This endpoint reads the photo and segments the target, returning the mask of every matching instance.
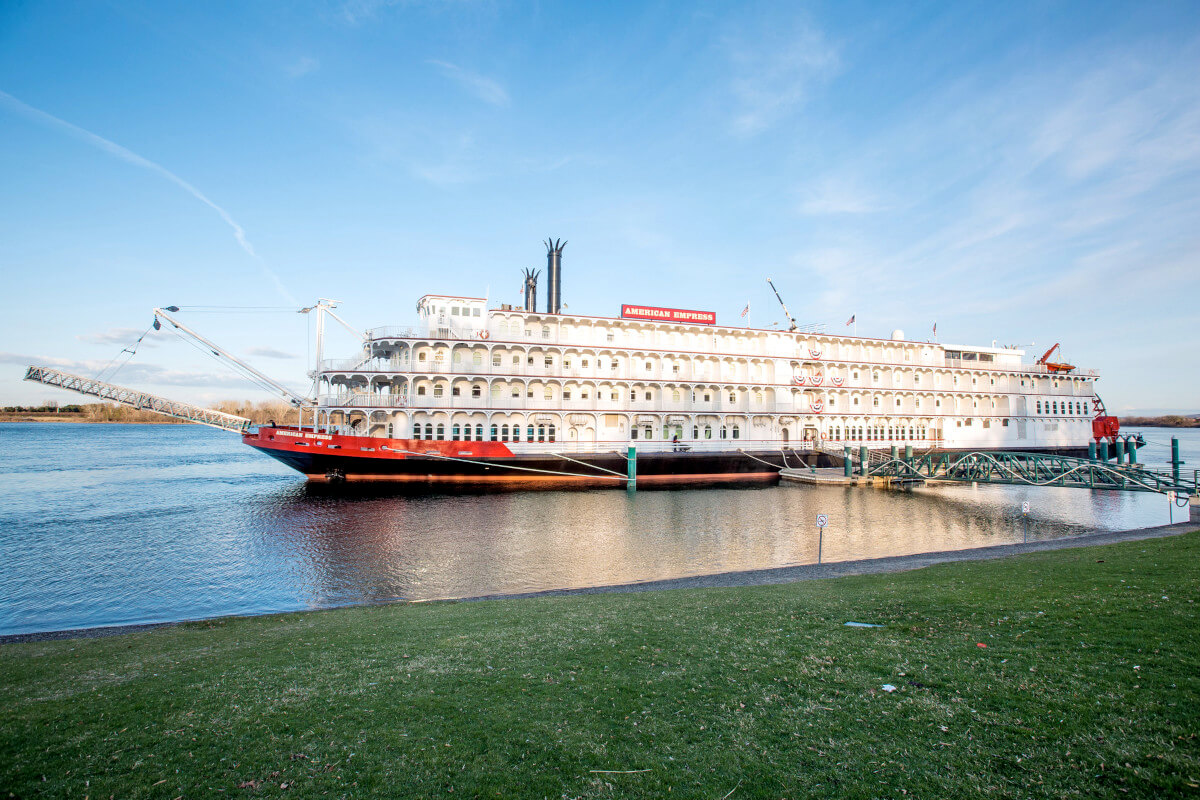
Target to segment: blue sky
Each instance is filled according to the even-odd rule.
[[[927,337],[935,320],[941,342],[1024,344],[1034,357],[1059,340],[1069,361],[1101,371],[1100,391],[1112,409],[1200,411],[1200,303],[1200,4],[1181,3],[533,3],[443,2],[177,3],[0,3],[0,261],[6,281],[0,325],[0,400],[7,404],[76,397],[20,381],[28,362],[93,374],[146,328],[154,305],[299,307],[321,296],[339,299],[343,316],[359,327],[412,322],[416,298],[428,292],[487,295],[495,302],[519,302],[520,269],[544,266],[543,238],[565,237],[563,298],[573,312],[615,316],[622,301],[711,310],[734,325],[747,301],[756,328],[784,319],[764,279],[772,277],[796,318],[840,331],[853,313],[861,335]],[[276,377],[303,387],[308,317],[281,310],[263,314],[194,312],[181,317]],[[183,400],[265,397],[173,337],[152,337],[115,380]],[[354,348],[347,336],[329,355]]]

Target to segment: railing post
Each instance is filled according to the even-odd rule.
[[[1174,483],[1178,485],[1180,477],[1180,466],[1186,463],[1180,458],[1179,447],[1179,440],[1177,436],[1173,436],[1171,442],[1171,461]]]

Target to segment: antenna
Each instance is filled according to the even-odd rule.
[[[790,324],[789,331],[796,331],[798,327],[797,323],[788,310],[778,291],[769,277],[767,281],[776,295]]]

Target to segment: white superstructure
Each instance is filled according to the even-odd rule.
[[[319,367],[317,421],[320,426],[352,425],[355,431],[375,437],[510,442],[514,452],[610,449],[630,444],[645,448],[685,446],[694,450],[808,448],[816,444],[999,449],[1085,448],[1091,438],[1096,372],[1085,370],[1054,372],[1047,366],[1022,364],[1023,350],[926,342],[525,311],[505,306],[488,310],[484,298],[426,294],[416,305],[420,322],[410,327],[381,327],[365,333],[363,352],[355,359],[322,362]]]

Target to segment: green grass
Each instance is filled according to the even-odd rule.
[[[499,797],[759,797],[1153,797],[1200,795],[1200,580],[1200,532],[1180,537],[940,566],[915,572],[766,587],[359,608],[202,623],[111,638],[0,646],[0,797],[326,796]],[[887,623],[883,629],[844,628],[846,620]]]

